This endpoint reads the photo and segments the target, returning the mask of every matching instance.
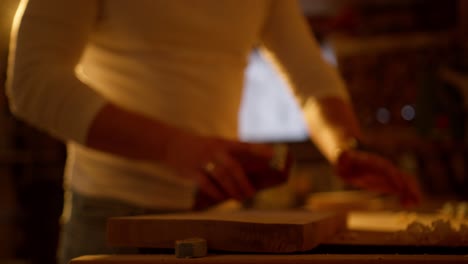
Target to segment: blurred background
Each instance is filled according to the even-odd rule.
[[[399,166],[419,179],[430,198],[466,200],[468,195],[468,150],[467,146],[468,62],[466,39],[468,28],[468,2],[463,0],[302,0],[301,4],[314,34],[322,46],[324,58],[339,69],[348,86],[361,123],[375,150],[389,157]],[[31,263],[54,263],[63,200],[62,175],[66,154],[63,144],[10,116],[4,92],[4,87],[10,25],[19,0],[0,0],[0,109],[0,262]],[[246,74],[246,88],[240,116],[240,137],[245,140],[288,144],[295,155],[296,161],[291,180],[275,199],[268,199],[268,193],[258,207],[302,206],[310,193],[347,188],[334,176],[331,168],[308,140],[306,130],[293,96],[285,84],[260,53],[253,51]]]

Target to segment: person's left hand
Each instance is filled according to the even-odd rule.
[[[346,182],[353,186],[385,194],[393,194],[399,196],[401,205],[408,207],[416,205],[422,201],[422,194],[421,189],[416,179],[397,168],[392,162],[383,157],[373,153],[351,149],[342,152],[339,156],[336,165],[338,175]]]

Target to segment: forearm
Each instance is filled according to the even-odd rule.
[[[362,135],[358,121],[355,115],[351,103],[339,97],[325,97],[317,99],[308,98],[304,110],[305,117],[310,132],[310,136],[312,140],[330,163],[335,164],[340,152],[350,147],[355,139],[361,139]]]
[[[264,28],[262,38],[264,47],[269,51],[268,56],[279,68],[285,74],[301,105],[305,103],[305,115],[311,138],[319,149],[330,162],[335,163],[337,150],[345,147],[350,139],[360,136],[360,130],[351,106],[347,101],[348,95],[345,84],[335,67],[324,61],[320,45],[313,37],[307,22],[300,11],[297,1],[282,0],[273,2],[270,17]]]
[[[108,103],[99,111],[90,126],[85,144],[89,147],[116,155],[131,159],[151,161],[165,161],[167,154],[168,147],[174,140],[182,135],[183,131],[162,122],[154,120],[134,112],[128,111],[115,105]]]

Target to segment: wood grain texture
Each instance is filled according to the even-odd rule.
[[[180,264],[193,263],[216,264],[256,264],[260,263],[271,264],[310,264],[314,263],[323,264],[359,264],[363,263],[368,264],[394,264],[399,263],[422,264],[451,264],[468,263],[468,257],[459,255],[399,255],[395,254],[387,255],[382,255],[378,254],[374,255],[346,254],[348,255],[328,254],[304,254],[302,255],[208,255],[207,257],[192,259],[181,259],[171,255],[115,255],[85,256],[72,260],[70,264],[165,264]]]
[[[256,211],[247,210],[231,212],[211,212],[123,217],[110,218],[108,222],[108,242],[110,246],[117,247],[162,248],[173,248],[175,241],[192,237],[200,237],[206,239],[209,250],[219,250],[241,252],[257,252],[280,253],[310,250],[322,242],[326,241],[346,227],[346,215],[322,212],[318,213],[307,211]]]

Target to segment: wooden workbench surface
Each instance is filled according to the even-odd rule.
[[[310,264],[314,263],[333,264],[358,264],[362,263],[369,264],[375,263],[382,264],[405,263],[416,264],[443,264],[468,263],[468,255],[399,255],[395,254],[387,255],[363,255],[353,254],[345,255],[325,254],[275,255],[239,255],[210,255],[200,258],[193,258],[189,259],[177,258],[173,255],[107,255],[85,256],[72,260],[70,264],[185,264],[189,263],[220,264],[256,264],[260,263],[269,264],[287,264],[291,263],[298,264]]]

